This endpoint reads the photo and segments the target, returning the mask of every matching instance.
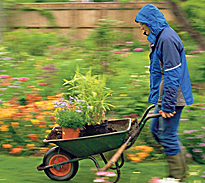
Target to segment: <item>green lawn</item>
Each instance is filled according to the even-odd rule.
[[[0,183],[41,183],[56,182],[51,180],[45,175],[43,171],[39,171],[35,168],[42,162],[43,157],[28,158],[30,157],[15,157],[0,155]],[[162,177],[166,176],[166,172],[167,168],[166,164],[164,162],[140,163],[135,163],[125,162],[125,164],[121,170],[121,178],[119,183],[147,183],[152,177],[157,176]],[[78,172],[74,178],[68,182],[73,183],[92,183],[95,176],[95,172],[91,171],[90,172],[90,168],[96,168],[91,160],[81,160],[80,165]],[[186,182],[189,183],[201,183],[205,182],[205,178],[202,178],[201,176],[205,170],[205,165],[190,165],[190,168],[192,176],[189,177]]]

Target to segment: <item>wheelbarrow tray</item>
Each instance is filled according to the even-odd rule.
[[[117,132],[113,132],[104,134],[89,136],[81,137],[73,139],[60,139],[48,140],[44,140],[45,143],[53,143],[57,145],[64,150],[73,155],[77,157],[84,157],[88,156],[102,153],[119,148],[126,140],[128,133],[131,128],[131,119],[129,118],[123,118],[125,119],[120,119],[108,121],[108,128],[111,128]]]

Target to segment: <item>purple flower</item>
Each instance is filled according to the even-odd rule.
[[[67,102],[70,104],[74,103],[70,100],[70,101]]]
[[[72,100],[78,100],[74,98],[75,97],[70,96],[68,97]]]
[[[205,109],[205,108],[199,108],[203,110]]]
[[[192,110],[186,110],[186,112],[192,112]]]
[[[202,152],[202,150],[200,149],[194,149],[191,151],[198,153]]]
[[[8,78],[10,76],[8,75],[0,75],[0,78],[3,79]]]
[[[199,145],[198,143],[199,147],[205,147],[205,143],[199,143]]]
[[[58,102],[57,101],[53,101],[53,104],[57,104]]]
[[[180,119],[180,121],[188,121],[190,119]]]
[[[98,171],[96,174],[96,175],[101,176],[102,176],[106,175],[107,172],[103,171]]]
[[[128,48],[123,48],[125,49],[121,49],[121,51],[126,52],[131,50]]]
[[[193,133],[193,130],[185,130],[184,133],[188,134]]]
[[[143,48],[136,48],[134,49],[133,50],[133,51],[140,52],[144,51],[143,50]]]
[[[54,105],[55,108],[58,108],[58,105]]]
[[[133,42],[127,42],[124,44],[133,44]]]
[[[81,102],[78,104],[82,103],[86,103],[85,102],[84,100],[77,100],[77,102]]]
[[[202,117],[205,117],[205,115],[202,115]]]
[[[2,60],[10,60],[14,58],[8,57],[7,57]]]
[[[102,178],[96,178],[96,179],[92,181],[94,182],[104,182],[106,181]]]
[[[189,153],[187,153],[186,156],[188,158],[190,158],[192,155]]]
[[[1,91],[3,91],[7,90],[7,88],[0,88]]]
[[[20,65],[17,64],[15,65],[11,65],[11,67],[16,67]]]
[[[205,175],[200,176],[203,178],[205,178]]]
[[[106,175],[108,177],[115,177],[117,175],[113,172],[107,172]]]
[[[76,112],[81,113],[83,112],[80,110],[75,110]]]
[[[187,139],[195,139],[195,137],[187,137]]]
[[[194,137],[199,138],[203,138],[205,136],[203,135],[197,135]]]

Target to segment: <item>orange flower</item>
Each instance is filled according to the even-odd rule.
[[[19,122],[11,122],[11,125],[14,126],[19,126]]]
[[[45,147],[43,148],[42,149],[41,147],[40,152],[46,152],[50,149]]]
[[[6,149],[11,149],[12,147],[12,145],[10,144],[2,144],[2,147]]]
[[[33,134],[29,134],[28,137],[33,141],[38,141],[39,140],[37,136],[38,135]]]
[[[29,149],[34,149],[35,148],[35,144],[28,144],[25,146]]]
[[[18,147],[11,149],[10,153],[13,154],[18,154],[22,152],[22,148],[21,147]]]

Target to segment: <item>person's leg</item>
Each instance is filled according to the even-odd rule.
[[[169,167],[169,177],[172,177],[178,179],[182,179],[187,169],[186,162],[185,164],[184,154],[182,150],[181,145],[179,141],[177,133],[181,114],[183,107],[176,107],[176,113],[174,117],[168,118],[161,118],[163,117],[158,118],[154,118],[151,123],[150,128],[153,135],[157,142],[163,146],[166,157]],[[160,106],[156,106],[154,112],[155,113],[159,113],[160,109]]]
[[[182,180],[181,179],[185,176],[184,175],[187,169],[186,162],[185,164],[183,152],[181,146],[181,142],[180,144],[178,136],[177,134],[180,118],[183,107],[176,107],[176,115],[175,113],[174,117],[168,118],[162,118],[162,116],[159,120],[159,140],[160,144],[164,147],[164,150],[168,164],[169,168],[169,177],[171,177]]]
[[[180,151],[180,144],[177,133],[180,119],[181,114],[183,107],[176,107],[176,113],[173,117],[169,118],[165,118],[161,117],[159,119],[159,128],[158,133],[159,143],[164,147],[164,151],[166,155],[175,155],[179,153]]]

